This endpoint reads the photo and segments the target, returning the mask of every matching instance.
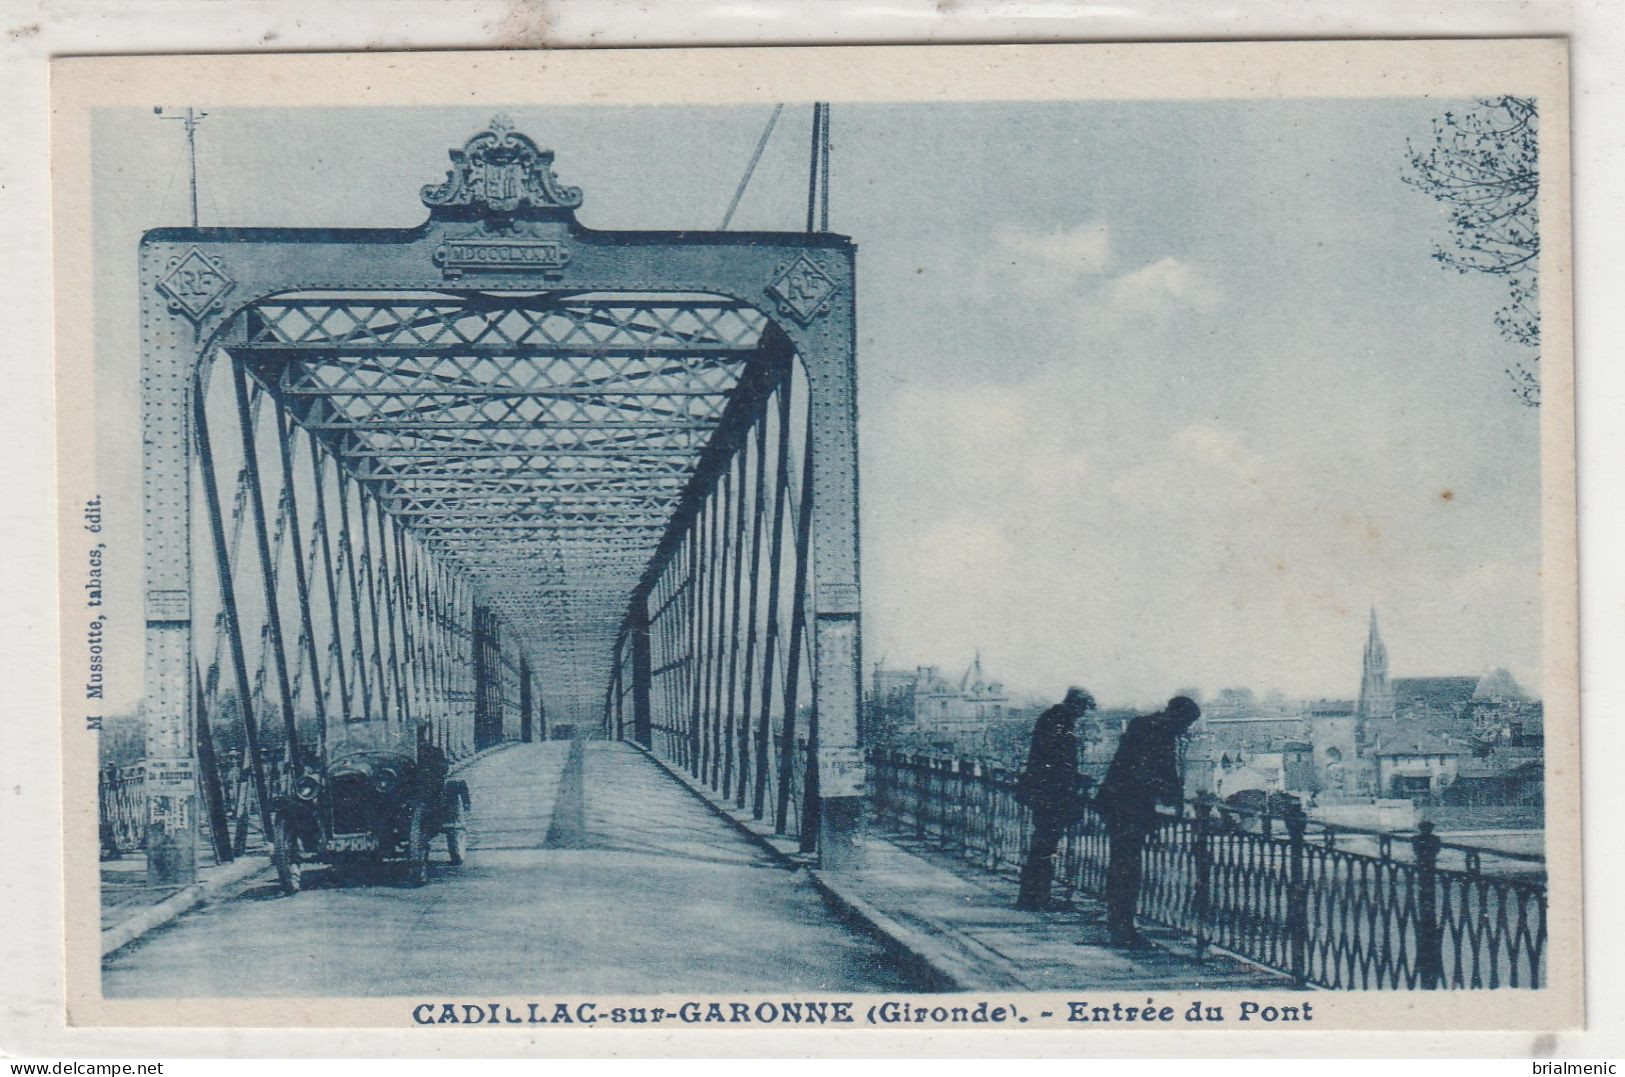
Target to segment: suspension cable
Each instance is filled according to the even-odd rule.
[[[739,205],[784,107],[783,103],[778,103],[774,108],[761,135],[722,220],[719,231],[726,231]]]

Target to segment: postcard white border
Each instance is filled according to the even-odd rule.
[[[1552,15],[1560,4],[1528,9],[1509,23],[1505,18],[1505,5],[1455,4],[1430,9],[1426,14],[1373,9],[1365,20],[1347,14],[1327,19],[1323,10],[1306,15],[1298,8],[1296,24],[1278,10],[1253,19],[1249,26],[1279,33],[1358,29],[1369,31],[1452,29],[1456,31],[1562,30],[1565,17]],[[35,369],[23,377],[17,393],[8,399],[18,417],[32,404],[32,420],[8,424],[7,429],[19,435],[33,434],[33,442],[22,441],[13,459],[23,464],[45,462],[47,478],[40,482],[38,470],[8,477],[8,486],[27,499],[25,508],[7,526],[8,552],[23,550],[21,562],[15,556],[7,567],[8,577],[34,576],[37,584],[39,568],[52,560],[47,535],[38,525],[45,519],[40,490],[48,484],[49,453],[43,447],[49,428],[36,405],[49,397],[49,372]],[[1617,175],[1619,151],[1602,146],[1605,129],[1619,130],[1618,124],[1605,124],[1604,117],[1619,114],[1618,94],[1601,92],[1587,100],[1583,84],[1601,81],[1583,72],[1595,68],[1602,58],[1617,54],[1618,26],[1591,20],[1577,36],[1578,55],[1591,58],[1579,65],[1583,82],[1577,122],[1582,137],[1577,154],[1590,175],[1583,171],[1578,202],[1593,228],[1606,218],[1617,226],[1619,212],[1599,205],[1611,167]],[[131,1051],[162,1040],[157,1032],[105,1034],[56,1029],[51,1014],[54,949],[48,934],[15,932],[5,945],[5,957],[26,960],[25,968],[37,975],[25,977],[26,983],[8,985],[8,995],[15,994],[21,1006],[11,1012],[28,1014],[27,1039],[36,1044],[50,1043],[55,1051],[118,1043]],[[126,32],[104,39],[128,47],[143,40],[180,44],[188,39],[178,26],[195,13],[197,20],[188,22],[193,46],[200,39],[217,47],[248,46],[262,36],[260,28],[277,19],[212,21],[201,10],[183,13],[177,4],[171,26],[125,21]],[[46,668],[53,659],[38,630],[53,619],[47,600],[35,586],[20,605],[24,615],[8,625],[8,643],[16,644],[11,653],[45,660],[14,664],[6,675],[14,698],[49,703],[50,691],[37,676],[23,677],[16,670]],[[1619,445],[1619,432],[1608,425],[1622,398],[1619,376],[1582,360],[1582,374],[1586,391],[1580,407],[1586,450],[1601,450],[1591,458]],[[34,849],[43,855],[34,862],[43,866],[51,861],[57,815],[54,789],[42,789],[37,781],[16,790],[29,810],[0,818],[6,836],[24,839],[8,848]],[[42,292],[38,275],[43,263],[43,228],[32,222],[20,228],[25,240],[23,249],[37,256],[22,263],[13,258],[6,270],[7,282],[19,285],[12,295],[34,302],[33,317],[19,317],[14,336],[24,347],[37,346],[43,337],[38,301]],[[393,41],[428,43],[412,35],[425,32],[439,44],[467,43],[451,25],[461,20],[441,20],[437,25],[423,5],[390,5],[390,14],[398,16],[403,7],[411,7],[420,17],[392,19],[387,26],[378,23],[380,4],[357,3],[348,22],[359,28],[370,25]],[[1618,329],[1620,318],[1604,304],[1586,301],[1587,295],[1600,297],[1600,287],[1619,276],[1617,257],[1601,256],[1598,244],[1587,250],[1582,232],[1581,265],[1594,269],[1582,291],[1581,340],[1599,341]],[[1591,603],[1587,610],[1602,610],[1587,638],[1588,688],[1618,688],[1605,660],[1591,657],[1619,645],[1620,628],[1613,603],[1606,598]],[[1147,36],[1156,33],[1245,32],[1247,27],[1227,26],[1185,11],[1170,15],[1168,10],[1181,5],[1160,5],[1162,12],[1145,15],[1140,12],[1158,5],[1130,5],[1128,24]],[[1430,1053],[1525,1053],[1532,1042],[1526,1036],[1434,1036],[1422,1040],[1406,1036],[1407,1048]],[[336,1041],[322,1034],[293,1032],[269,1036],[251,1033],[234,1035],[230,1041],[242,1053],[318,1053],[331,1050]],[[28,923],[51,925],[51,900],[60,894],[49,877],[24,892],[12,887],[5,892],[6,910],[20,912]],[[34,775],[48,772],[54,754],[48,740],[43,742],[30,731],[8,731],[8,743],[16,743],[22,750],[8,759],[8,778],[27,769]],[[848,1053],[856,1042],[867,1052],[882,1048],[878,1035],[866,1032],[845,1036],[837,1034],[818,1036],[814,1047],[806,1037],[785,1034],[782,1049],[791,1052]],[[887,1053],[981,1053],[990,1047],[973,1045],[971,1038],[959,1033],[945,1033],[922,1040],[917,1037],[888,1040]],[[1095,1053],[1095,1047],[1070,1034],[1027,1033],[1002,1053],[1044,1054],[1063,1049],[1068,1054]],[[1315,1035],[1314,1053],[1396,1053],[1393,1037]],[[1617,510],[1593,497],[1587,501],[1585,534],[1588,548],[1594,550],[1619,527]],[[1593,1032],[1583,1037],[1571,1034],[1531,1044],[1543,1052],[1563,1045],[1575,1050],[1598,1042],[1611,1028],[1605,1013],[1620,1011],[1600,1000],[1593,1007]],[[1231,1035],[1226,1050],[1291,1054],[1304,1050],[1301,1039]],[[1021,26],[971,15],[960,21],[929,27],[929,36],[998,36],[998,31],[983,28]],[[296,45],[328,41],[330,30],[311,17],[298,29],[281,35],[281,45]],[[387,1034],[363,1034],[347,1037],[347,1048],[363,1054],[388,1050],[400,1041]],[[1587,565],[1590,594],[1615,595],[1620,589],[1606,586],[1620,579],[1620,570],[1606,565],[1593,572],[1594,562]],[[19,190],[36,208],[43,201],[38,168],[21,183],[11,183],[10,208],[17,206]],[[1604,925],[1588,937],[1593,959],[1603,946],[1611,954],[1617,952],[1619,932]],[[1615,748],[1616,733],[1588,722],[1587,751]],[[703,1033],[684,1038],[681,1054],[714,1052],[722,1041]],[[23,91],[14,100],[39,99],[38,87],[27,87],[28,71],[19,64],[6,77]],[[1587,491],[1604,491],[1615,476],[1610,467],[1583,473]],[[22,144],[39,143],[39,118],[11,117],[7,127],[33,135]],[[1613,792],[1594,780],[1588,791],[1588,806],[1617,806]],[[1040,23],[1029,19],[1024,25],[1031,34],[1056,33],[1060,27],[1081,25],[1063,18]],[[571,33],[586,36],[579,22],[572,25],[561,19],[544,36],[551,40],[568,40]],[[218,1036],[192,1036],[187,1039],[199,1051],[223,1049],[228,1041]],[[807,34],[807,21],[776,23],[775,28],[788,37]],[[1607,884],[1606,876],[1618,876],[1604,864],[1593,863],[1593,887]],[[648,32],[673,34],[670,16],[663,24],[659,18],[642,23]],[[733,31],[716,31],[714,20],[709,35],[733,41],[746,30],[735,22]],[[459,16],[496,9],[498,5],[471,3],[460,8]],[[1199,1048],[1187,1043],[1172,1050],[1175,1054],[1215,1052],[1211,1044]],[[635,1037],[624,1036],[617,1041],[617,1051],[636,1051]],[[1117,22],[1097,21],[1088,24],[1092,31],[1124,26],[1120,15]],[[475,34],[475,41],[489,41],[494,23],[485,22]],[[47,23],[49,30],[76,26],[72,16]],[[83,33],[72,38],[83,46],[97,46],[94,33]],[[15,1050],[18,1025],[8,1030],[3,1046]],[[1166,1051],[1149,1044],[1133,1053],[1162,1054]],[[289,3],[281,11],[304,9],[309,16],[313,6]],[[821,37],[839,37],[825,21]],[[685,11],[683,22],[705,23]],[[722,1034],[734,1054],[734,1035]],[[1594,978],[1593,988],[1601,987],[1609,977]],[[883,19],[863,25],[867,28],[887,25]],[[661,1053],[675,1053],[673,1044],[665,1044]],[[922,24],[904,19],[905,30]],[[606,6],[583,4],[574,9],[578,14],[588,7]],[[31,648],[25,635],[30,631],[36,634]],[[428,1042],[418,1041],[422,1050],[434,1049]],[[220,14],[220,6],[212,6],[211,17]],[[590,1037],[575,1044],[578,1049],[586,1045]],[[1586,116],[1595,126],[1587,133]],[[30,523],[34,527],[31,542],[27,533]],[[273,32],[267,29],[262,35],[269,40]],[[894,22],[890,33],[899,33]],[[871,30],[870,36],[886,36]],[[38,63],[31,65],[37,76]]]

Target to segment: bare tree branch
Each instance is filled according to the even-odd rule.
[[[1538,362],[1541,330],[1538,298],[1539,218],[1538,108],[1534,99],[1506,96],[1478,101],[1476,107],[1464,113],[1447,112],[1433,122],[1432,143],[1423,148],[1407,143],[1408,172],[1402,180],[1448,207],[1451,244],[1435,244],[1433,258],[1442,265],[1462,273],[1482,273],[1506,278],[1510,302],[1495,313],[1494,322],[1505,340],[1533,350],[1533,358],[1515,363],[1508,371],[1516,397],[1533,407],[1539,404]]]

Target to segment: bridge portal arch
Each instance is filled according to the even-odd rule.
[[[593,724],[643,744],[802,839],[832,869],[854,863],[861,790],[854,243],[833,233],[601,232],[575,220],[583,193],[558,181],[551,154],[499,116],[452,153],[447,180],[421,189],[429,219],[411,229],[163,228],[146,233],[140,247],[146,650],[150,863],[162,877],[190,875],[194,774],[213,775],[221,764],[209,729],[224,716],[243,727],[259,799],[336,727],[359,716],[427,725],[453,751],[473,750],[514,728]]]

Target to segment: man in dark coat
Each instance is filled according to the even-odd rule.
[[[423,723],[418,726],[417,750],[418,780],[425,795],[431,798],[431,808],[439,810],[438,798],[442,795],[444,785],[449,773],[449,763],[443,750],[433,742],[431,725]]]
[[[1142,860],[1146,837],[1158,826],[1158,803],[1178,808],[1183,802],[1182,778],[1178,768],[1177,741],[1201,715],[1198,706],[1189,698],[1182,696],[1172,698],[1163,712],[1136,717],[1130,721],[1093,803],[1106,824],[1109,840],[1109,859],[1106,883],[1107,924],[1113,946],[1141,949],[1149,944],[1135,929],[1134,916],[1142,878]]]
[[[1044,908],[1049,900],[1059,842],[1066,828],[1081,816],[1082,808],[1077,769],[1078,737],[1074,728],[1077,719],[1096,707],[1094,698],[1083,688],[1071,687],[1062,702],[1045,710],[1035,724],[1027,764],[1020,781],[1019,798],[1032,812],[1033,830],[1027,859],[1021,873],[1017,909],[1036,910]]]

